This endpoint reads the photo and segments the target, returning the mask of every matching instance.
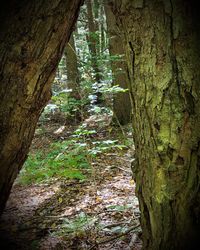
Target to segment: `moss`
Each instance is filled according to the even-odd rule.
[[[166,179],[166,176],[163,169],[159,169],[156,174],[155,183],[155,198],[158,203],[164,203],[169,200],[171,195],[170,194],[168,191],[168,187]]]
[[[160,144],[160,150],[162,147],[164,151],[164,147],[169,145],[170,143],[170,134],[169,125],[167,124],[162,124],[160,128],[159,135],[158,133],[158,138],[160,142],[161,146]]]
[[[160,152],[164,151],[164,146],[162,145],[158,145],[157,148],[158,152]]]

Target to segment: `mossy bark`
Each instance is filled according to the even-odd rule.
[[[137,192],[139,198],[141,214],[141,222],[143,233],[143,249],[192,249],[199,238],[199,213],[200,203],[199,198],[200,176],[200,84],[200,50],[199,41],[200,29],[198,19],[199,13],[195,1],[177,0],[160,1],[156,0],[150,0],[144,1],[140,0],[128,1],[115,0],[109,2],[116,17],[125,43],[130,85],[131,98],[133,111],[133,129],[136,151],[135,171]]]
[[[26,159],[29,147],[34,134],[36,124],[42,109],[49,99],[51,95],[50,91],[51,83],[54,77],[56,69],[66,43],[72,30],[72,27],[77,18],[79,8],[82,1],[80,0],[73,1],[69,0],[54,0],[34,1],[24,0],[22,1],[9,0],[2,2],[0,13],[0,116],[0,211],[1,214],[9,195],[12,185],[23,164]]]

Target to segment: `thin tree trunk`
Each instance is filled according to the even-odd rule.
[[[91,62],[95,77],[94,78],[97,84],[97,89],[95,95],[96,93],[97,99],[96,104],[99,104],[103,101],[101,100],[102,94],[99,90],[98,83],[102,82],[101,81],[101,74],[100,69],[98,63],[98,58],[97,60],[99,50],[97,47],[98,44],[99,46],[99,42],[97,38],[97,32],[98,28],[95,22],[93,13],[92,4],[92,0],[86,0],[87,14],[88,24],[89,34],[86,36],[90,53],[91,55]]]
[[[78,0],[74,1],[70,0],[54,0],[34,1],[24,0],[22,1],[6,0],[0,11],[0,89],[0,198],[0,213],[2,213],[13,183],[23,164],[26,159],[30,144],[33,137],[36,125],[42,109],[49,99],[51,95],[50,91],[51,83],[54,78],[56,69],[65,45],[68,40],[77,16],[82,1]]]
[[[92,3],[91,0],[86,0],[87,12],[88,23],[89,33],[87,37],[89,50],[90,50],[91,56],[92,66],[94,70],[95,76],[95,78],[96,82],[100,82],[101,79],[100,72],[98,65],[97,56],[97,46],[96,48],[97,41],[95,33],[97,32],[97,28],[95,24],[94,19],[92,7]]]
[[[66,66],[67,72],[67,87],[72,90],[71,96],[77,99],[80,99],[79,92],[79,75],[77,58],[75,44],[73,33],[72,33],[69,41],[66,47],[65,48]]]
[[[127,65],[125,61],[125,51],[123,45],[120,41],[122,40],[122,36],[120,34],[116,21],[115,17],[112,12],[111,8],[106,2],[105,4],[105,9],[107,25],[109,38],[109,51],[111,56],[119,57],[115,59],[111,62],[113,78],[113,81],[114,85],[118,85],[122,88],[124,89],[128,89]],[[117,119],[120,124],[124,125],[130,122],[131,120],[131,105],[129,92],[123,92],[116,94],[114,97],[113,107],[114,113],[114,119]]]
[[[200,202],[199,196],[200,178],[200,83],[200,48],[199,44],[200,30],[198,19],[199,12],[193,1],[179,0],[160,1],[156,0],[138,1],[127,1],[115,0],[110,2],[124,38],[129,70],[129,78],[131,86],[131,94],[133,106],[133,122],[136,151],[136,164],[135,169],[137,192],[139,198],[141,214],[141,222],[143,233],[143,248],[153,250],[162,249],[193,249],[195,243],[199,243],[198,239],[200,234],[199,226]]]
[[[100,49],[100,53],[102,53],[102,55],[105,51],[107,47],[106,46],[106,34],[107,36],[106,31],[106,19],[104,7],[104,5],[100,0],[100,18],[101,16],[100,21],[100,34],[101,32],[100,39],[100,46],[99,44]]]

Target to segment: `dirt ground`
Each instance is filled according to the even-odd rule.
[[[38,249],[42,250],[55,249],[95,249],[106,250],[110,249],[139,250],[142,246],[140,238],[141,232],[139,221],[140,214],[138,201],[135,195],[135,184],[131,176],[130,164],[131,160],[131,153],[129,148],[121,153],[114,152],[103,154],[94,162],[92,162],[95,173],[94,177],[85,181],[73,180],[69,180],[61,178],[56,178],[47,183],[37,184],[26,186],[15,183],[13,188],[4,213],[0,222],[0,243],[1,249]],[[38,146],[39,143],[48,141],[50,132],[47,137],[42,140],[36,136],[33,142],[33,148]]]

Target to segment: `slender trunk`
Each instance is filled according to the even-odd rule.
[[[74,1],[70,0],[56,0],[32,1],[26,0],[20,1],[8,0],[4,2],[4,7],[0,11],[0,75],[0,165],[0,213],[2,213],[13,183],[23,164],[26,159],[30,144],[33,137],[37,121],[42,109],[45,105],[51,96],[50,91],[51,83],[54,77],[56,69],[66,43],[72,30],[74,23],[76,20],[80,5],[82,1],[78,0]]]
[[[72,90],[71,96],[75,98],[75,99],[79,99],[80,98],[79,93],[79,75],[77,58],[75,44],[73,33],[72,34],[68,43],[66,47],[65,48],[66,66],[67,72],[67,87]]]
[[[109,51],[111,56],[113,56],[118,57],[111,62],[113,78],[113,83],[114,85],[118,85],[122,88],[124,89],[128,89],[127,65],[125,61],[125,51],[123,45],[118,41],[122,41],[122,37],[119,32],[116,21],[115,17],[112,12],[111,7],[107,4],[105,4],[105,11],[109,37]],[[124,125],[130,122],[131,120],[131,105],[129,92],[121,92],[114,96],[113,106],[114,114],[114,119],[117,119],[120,124]]]
[[[98,54],[97,43],[98,45],[97,39],[98,41],[97,36],[96,31],[97,33],[97,27],[95,23],[94,18],[92,7],[92,3],[91,0],[86,0],[87,13],[88,25],[89,33],[87,36],[88,45],[91,56],[91,60],[92,66],[94,70],[95,78],[95,80],[98,84],[101,80],[101,76],[97,58]]]
[[[93,12],[92,9],[92,5],[91,0],[86,0],[87,12],[88,23],[89,33],[87,37],[89,50],[91,54],[92,67],[93,67],[95,74],[95,78],[96,82],[100,82],[101,77],[100,76],[100,71],[98,66],[97,55],[97,46],[96,48],[97,41],[96,36],[95,34],[97,30],[96,27],[94,20]]]
[[[198,240],[200,233],[199,227],[200,201],[199,197],[200,177],[200,131],[199,127],[200,121],[200,48],[199,44],[200,30],[198,19],[199,12],[193,1],[179,0],[160,1],[156,0],[138,1],[125,1],[115,0],[111,2],[112,8],[124,37],[129,71],[129,78],[131,86],[131,94],[133,106],[133,123],[136,152],[136,164],[135,169],[137,192],[140,204],[144,249],[193,249],[194,245]]]
[[[105,49],[107,48],[106,45],[106,27],[105,29],[106,23],[106,19],[105,15],[104,6],[102,2],[100,2],[100,18],[101,16],[100,21],[100,46],[99,44],[100,49],[100,53],[103,53],[101,54],[105,53]]]

